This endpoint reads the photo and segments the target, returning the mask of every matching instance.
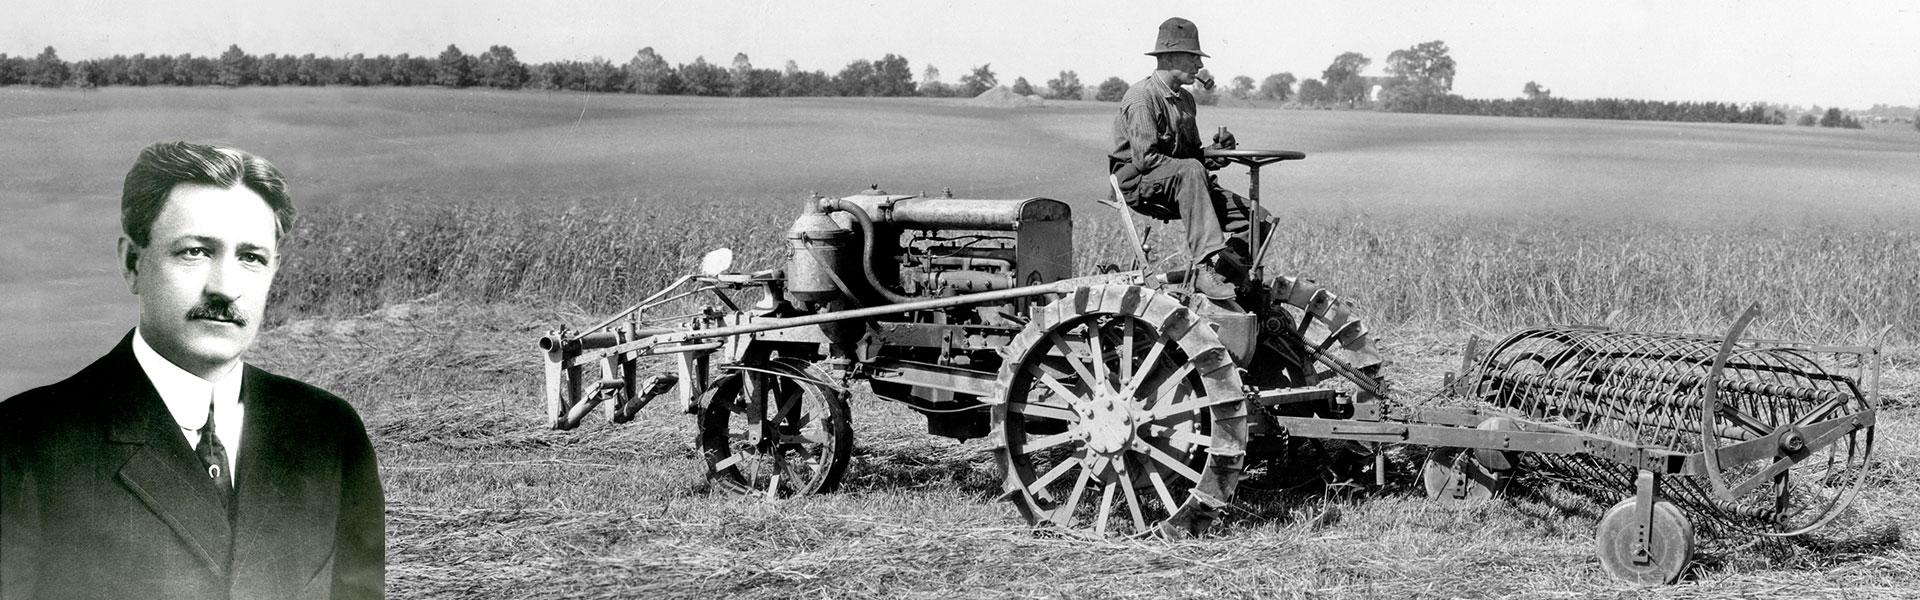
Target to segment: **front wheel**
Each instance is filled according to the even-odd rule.
[[[708,479],[715,490],[772,498],[833,492],[845,472],[853,446],[847,394],[831,385],[821,373],[802,362],[788,358],[743,363],[715,382],[699,417],[699,447],[708,467]]]

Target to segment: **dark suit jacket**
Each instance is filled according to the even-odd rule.
[[[131,333],[109,353],[69,379],[0,402],[0,600],[80,598],[185,599],[379,598],[384,584],[384,508],[375,457],[361,420],[345,401],[315,387],[245,366],[240,395],[247,408],[236,470],[235,514],[227,516],[220,494],[131,352]]]

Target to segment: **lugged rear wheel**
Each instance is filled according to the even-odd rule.
[[[1215,510],[1230,500],[1239,477],[1246,437],[1245,404],[1237,370],[1210,328],[1175,297],[1139,287],[1097,286],[1084,288],[1040,310],[1009,346],[1008,360],[1000,378],[1006,394],[993,412],[1006,493],[1031,524],[1104,534],[1194,534],[1210,525]]]

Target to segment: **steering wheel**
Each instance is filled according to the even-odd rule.
[[[1218,149],[1211,148],[1203,150],[1203,157],[1210,159],[1224,159],[1230,162],[1255,168],[1273,163],[1290,160],[1300,160],[1306,158],[1305,152],[1283,150],[1241,149]]]

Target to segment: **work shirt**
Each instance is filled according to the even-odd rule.
[[[1130,163],[1138,174],[1160,166],[1171,158],[1202,158],[1202,145],[1195,118],[1196,104],[1194,97],[1181,86],[1169,87],[1156,73],[1129,86],[1123,97],[1121,110],[1114,122],[1114,149],[1109,156],[1109,173],[1118,171]],[[1123,180],[1123,187],[1132,182]]]
[[[214,434],[226,451],[228,473],[233,473],[240,451],[245,406],[238,400],[244,365],[236,365],[217,381],[208,381],[177,366],[150,347],[136,326],[132,344],[134,356],[181,429],[190,447],[198,448],[199,432],[209,417],[209,403],[211,399],[215,429]]]

